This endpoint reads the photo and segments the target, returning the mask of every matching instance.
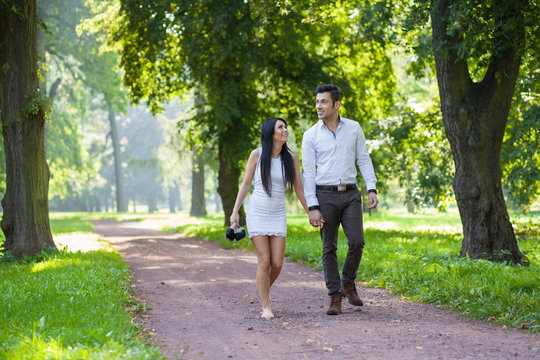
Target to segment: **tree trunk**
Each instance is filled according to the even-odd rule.
[[[224,151],[222,146],[220,146],[218,155],[219,159],[218,188],[217,190],[221,198],[225,219],[225,226],[231,226],[230,217],[235,203],[239,188],[238,181],[240,174],[239,168],[227,151]],[[240,224],[245,225],[245,213],[242,206],[239,213],[240,217]]]
[[[147,195],[148,205],[148,212],[153,213],[151,212],[155,212],[158,210],[157,207],[157,200],[156,196],[155,191],[151,191],[151,193]]]
[[[169,197],[168,195],[169,211],[171,213],[175,213],[177,208],[177,205],[179,201],[179,187],[178,183],[174,182],[172,186],[169,186]]]
[[[517,241],[509,217],[502,192],[501,181],[500,153],[511,101],[520,65],[520,59],[515,49],[511,45],[498,56],[492,56],[486,75],[480,83],[474,83],[470,77],[467,62],[461,59],[451,50],[446,50],[438,44],[456,44],[460,39],[448,35],[444,15],[452,1],[437,1],[431,14],[434,45],[438,50],[434,54],[435,58],[442,113],[446,134],[451,145],[456,171],[453,183],[453,187],[463,226],[463,240],[460,255],[472,258],[486,258],[497,261],[509,261],[520,263],[523,257],[517,246]]]
[[[118,135],[115,114],[109,105],[109,118],[110,126],[114,157],[115,174],[116,184],[116,192],[117,212],[126,212],[128,204],[125,194],[124,181],[123,175],[121,154],[120,143]]]
[[[5,249],[17,257],[38,254],[46,245],[55,248],[50,229],[48,203],[49,169],[46,161],[45,146],[45,103],[40,97],[37,66],[37,29],[36,4],[35,0],[15,0],[0,3],[0,69],[0,113],[2,124],[6,162],[6,193],[2,200],[3,212],[1,227],[5,236]],[[17,7],[17,12],[12,11]]]
[[[205,180],[204,161],[203,157],[198,153],[196,148],[193,148],[192,153],[192,196],[190,216],[203,216],[207,215],[205,203],[204,184]]]
[[[406,206],[408,214],[409,213],[414,214],[415,210],[415,206],[413,201],[409,199],[406,202]]]

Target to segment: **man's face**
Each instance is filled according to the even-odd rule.
[[[332,100],[329,92],[325,92],[323,93],[318,93],[316,96],[316,109],[318,116],[320,120],[325,120],[333,118],[337,116],[338,109],[341,101],[336,101],[333,105]]]

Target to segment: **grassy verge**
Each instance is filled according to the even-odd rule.
[[[460,222],[457,213],[444,214],[430,213],[415,215],[381,211],[375,215],[365,217],[365,228],[366,244],[358,278],[368,286],[386,287],[413,300],[439,304],[458,311],[466,315],[536,332],[540,332],[540,227],[537,218],[519,219],[515,221],[520,250],[529,258],[530,266],[516,266],[479,260],[471,261],[458,256],[462,238],[460,230]],[[309,226],[305,215],[289,216],[286,256],[321,270],[321,250],[319,232]],[[181,232],[187,235],[218,242],[227,248],[252,248],[251,242],[247,240],[232,243],[224,238],[223,217],[193,218],[191,224],[165,230],[171,232]],[[339,238],[338,257],[341,262],[345,259],[347,248],[344,234],[340,229]]]
[[[147,345],[141,327],[131,317],[145,308],[130,293],[129,269],[118,253],[108,249],[99,251],[70,253],[65,251],[44,254],[34,258],[8,262],[0,262],[0,359],[164,359],[157,348]],[[91,232],[91,224],[76,217],[51,219],[52,233],[81,232]]]

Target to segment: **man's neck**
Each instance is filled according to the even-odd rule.
[[[336,131],[339,124],[340,118],[339,113],[335,118],[331,119],[323,120],[323,121],[327,127],[331,130],[335,132]]]

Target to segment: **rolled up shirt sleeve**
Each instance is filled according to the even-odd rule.
[[[316,196],[316,161],[315,140],[313,134],[309,130],[304,133],[302,144],[302,156],[303,178],[304,194],[308,207],[320,205]]]

